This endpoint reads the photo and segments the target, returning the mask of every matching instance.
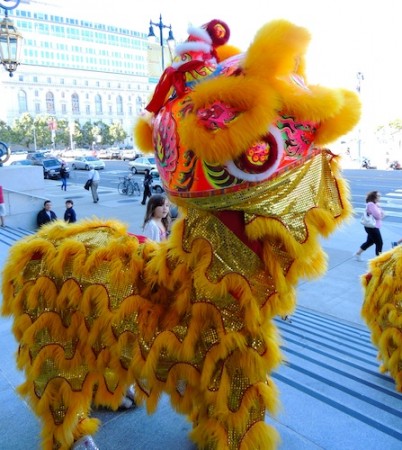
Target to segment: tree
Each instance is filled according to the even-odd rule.
[[[11,127],[7,125],[5,121],[0,120],[0,141],[5,142],[3,143],[8,143],[12,142],[12,132]]]
[[[12,135],[13,133],[12,139],[14,143],[18,143],[27,147],[30,149],[35,140],[34,133],[34,119],[29,113],[25,113],[20,116],[20,118],[16,119],[12,128]]]
[[[127,138],[127,134],[124,130],[120,122],[118,121],[114,121],[112,125],[109,128],[109,134],[112,141],[111,143],[114,144],[121,143]]]

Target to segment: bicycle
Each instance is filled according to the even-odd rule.
[[[141,191],[139,185],[136,181],[133,181],[131,176],[127,176],[123,177],[120,177],[120,181],[117,187],[119,194],[121,194],[131,196],[133,195],[140,196]]]

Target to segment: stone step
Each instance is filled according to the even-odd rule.
[[[0,227],[0,244],[10,247],[16,242],[22,238],[27,236],[33,234],[33,232],[26,230],[22,228],[6,226],[4,227]]]
[[[282,410],[276,421],[276,425],[281,431],[284,448],[358,449],[362,448],[359,443],[364,435],[365,448],[377,448],[380,441],[382,448],[393,449],[402,448],[402,395],[395,390],[395,384],[392,378],[379,372],[376,357],[377,353],[370,341],[370,334],[367,329],[299,307],[292,317],[292,323],[276,320],[283,342],[282,349],[287,361],[272,375],[279,388]],[[298,436],[303,436],[310,443],[304,447],[297,438],[297,445],[289,445]],[[367,446],[367,442],[373,442],[372,446]]]

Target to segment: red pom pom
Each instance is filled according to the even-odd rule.
[[[218,20],[212,20],[205,26],[206,30],[210,36],[215,47],[223,45],[227,43],[230,37],[230,30],[228,26],[225,22]]]

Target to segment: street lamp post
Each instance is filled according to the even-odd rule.
[[[174,41],[174,38],[171,25],[168,26],[162,23],[162,15],[160,15],[159,22],[154,22],[150,21],[150,25],[149,30],[148,37],[156,37],[156,36],[154,32],[153,26],[155,26],[159,28],[159,38],[161,49],[161,58],[162,70],[163,72],[165,68],[164,57],[164,48],[163,29],[169,29],[168,38],[167,36],[167,41]]]
[[[0,0],[0,8],[4,9],[5,13],[5,16],[0,24],[0,58],[5,70],[9,72],[10,77],[12,77],[14,72],[20,63],[20,57],[23,39],[23,38],[8,16],[8,11],[15,9],[19,4],[21,0]]]
[[[359,165],[361,168],[362,163],[361,152],[361,126],[359,123],[358,134],[358,159]],[[361,89],[362,81],[364,81],[364,76],[362,72],[357,72],[357,82],[356,91],[357,91],[360,96],[361,94]]]

